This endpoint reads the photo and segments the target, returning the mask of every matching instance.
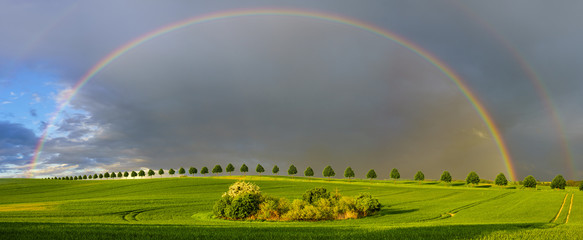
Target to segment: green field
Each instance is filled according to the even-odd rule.
[[[543,187],[537,189],[510,189],[488,186],[469,187],[461,183],[448,186],[435,182],[427,181],[421,184],[411,181],[376,181],[358,180],[354,181],[277,177],[253,177],[244,178],[259,185],[264,194],[291,199],[300,198],[304,191],[314,187],[325,187],[332,191],[338,190],[343,195],[355,195],[361,192],[369,192],[379,199],[383,207],[378,214],[360,219],[314,222],[287,222],[231,221],[212,218],[212,205],[231,184],[242,177],[192,177],[125,180],[94,180],[72,181],[29,179],[0,179],[0,239],[211,239],[374,239],[583,239],[583,194],[574,188],[558,191]]]

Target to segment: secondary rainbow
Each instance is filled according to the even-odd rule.
[[[429,52],[410,41],[396,34],[366,22],[350,18],[329,13],[319,12],[309,10],[289,9],[238,9],[238,10],[218,12],[191,18],[171,24],[145,34],[123,45],[107,55],[94,66],[75,84],[66,100],[58,108],[51,120],[49,127],[54,123],[59,113],[67,106],[70,101],[87,82],[94,76],[116,59],[125,53],[152,39],[162,35],[185,27],[216,20],[248,16],[285,16],[302,17],[327,21],[352,26],[378,35],[393,41],[417,54],[436,67],[455,83],[464,96],[468,99],[486,125],[492,136],[498,148],[511,180],[516,180],[516,176],[512,161],[503,138],[500,132],[492,118],[483,105],[476,96],[453,70],[443,62]],[[29,176],[30,177],[42,151],[48,130],[48,126],[37,145],[32,161]]]

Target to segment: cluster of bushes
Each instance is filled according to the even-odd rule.
[[[240,181],[231,185],[228,190],[216,203],[213,209],[215,216],[225,219],[238,220],[249,220],[292,221],[296,220],[305,221],[332,220],[355,218],[367,216],[375,213],[379,211],[381,207],[379,201],[367,193],[362,193],[354,197],[341,196],[340,194],[328,192],[326,188],[316,188],[306,191],[301,199],[296,199],[291,202],[284,198],[277,198],[269,196],[264,196],[257,185],[247,182]]]

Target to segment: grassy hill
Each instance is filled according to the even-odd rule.
[[[376,181],[358,180],[354,181],[279,177],[194,177],[124,180],[94,180],[72,181],[28,179],[0,179],[0,235],[2,239],[205,239],[213,238],[246,239],[266,238],[271,239],[345,239],[349,238],[370,239],[583,239],[583,194],[574,188],[558,191],[543,187],[538,190],[500,188],[487,185],[469,187],[461,183],[446,185],[435,182],[425,182],[421,184],[411,181]],[[264,194],[291,199],[300,198],[305,191],[314,187],[325,187],[332,191],[338,190],[342,195],[355,195],[361,192],[369,192],[379,199],[383,207],[379,214],[361,219],[315,222],[289,222],[227,221],[213,218],[211,213],[213,204],[230,185],[241,178],[258,184]]]

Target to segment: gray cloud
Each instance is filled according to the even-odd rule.
[[[85,86],[71,104],[87,113],[67,115],[57,128],[59,134],[46,143],[45,164],[79,164],[78,169],[99,168],[176,167],[184,165],[211,165],[228,162],[277,164],[281,167],[293,163],[302,168],[309,165],[317,169],[329,164],[339,168],[350,165],[362,174],[371,168],[384,169],[399,167],[405,175],[412,175],[421,168],[430,177],[437,178],[442,170],[449,169],[459,179],[472,169],[489,179],[505,169],[498,151],[479,116],[457,88],[434,66],[397,44],[365,31],[331,22],[295,17],[256,17],[219,20],[179,30],[148,42],[117,59]],[[559,173],[568,174],[555,123],[521,64],[494,33],[483,27],[484,22],[499,33],[539,73],[558,113],[575,159],[575,177],[582,177],[578,160],[583,154],[583,133],[579,126],[582,83],[581,57],[577,50],[583,36],[579,29],[582,5],[551,2],[516,1],[503,3],[442,1],[422,2],[352,1],[279,3],[270,1],[268,5],[321,10],[364,20],[403,36],[431,52],[457,72],[486,107],[502,131],[521,178],[531,173],[547,180]],[[139,35],[185,18],[220,10],[266,6],[264,1],[165,4],[160,2],[134,2],[99,2],[73,4],[35,3],[1,4],[0,29],[14,29],[0,43],[0,62],[26,65],[57,73],[64,85],[71,85],[106,54]],[[0,85],[10,84],[2,78],[10,69],[0,71]],[[18,29],[10,25],[18,21]],[[21,39],[32,39],[23,44]]]

